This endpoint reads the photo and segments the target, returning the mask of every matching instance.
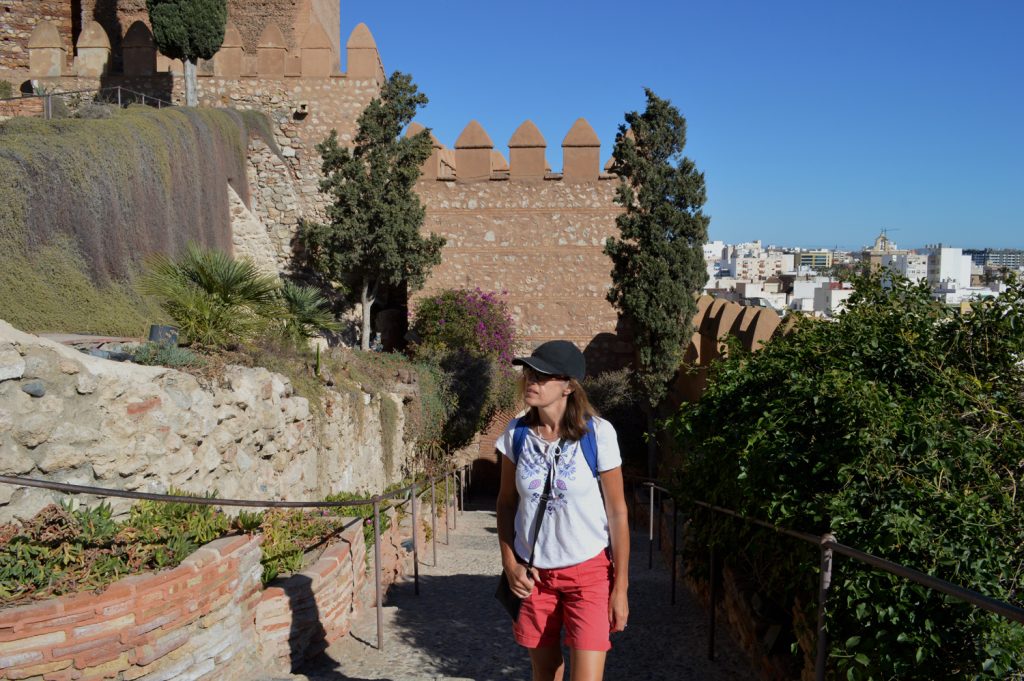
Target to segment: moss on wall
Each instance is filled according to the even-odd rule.
[[[106,120],[76,120],[13,119],[0,125],[0,288],[0,317],[25,330],[139,334],[147,324],[162,318],[157,309],[134,291],[132,281],[145,257],[157,251],[176,255],[191,241],[231,252],[230,214],[226,184],[230,184],[247,203],[246,152],[250,131],[264,136],[258,119],[229,110],[174,108],[159,111],[137,106]]]

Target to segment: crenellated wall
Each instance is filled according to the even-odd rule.
[[[624,339],[617,335],[617,313],[605,298],[611,284],[611,263],[602,250],[607,237],[617,234],[615,220],[621,209],[613,203],[618,178],[601,172],[599,165],[600,141],[586,120],[579,118],[562,141],[563,173],[551,173],[546,158],[546,141],[533,123],[527,120],[510,139],[508,164],[478,121],[471,122],[460,135],[452,152],[435,139],[434,152],[425,164],[417,190],[427,209],[423,233],[436,233],[447,238],[440,265],[434,269],[421,296],[449,287],[473,287],[508,292],[507,298],[522,344],[530,347],[555,337],[570,340],[586,351],[591,372],[620,364],[629,358]],[[414,134],[423,128],[414,125],[409,132]]]

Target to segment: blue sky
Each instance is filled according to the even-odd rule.
[[[671,100],[689,120],[686,152],[706,174],[711,237],[733,242],[756,239],[782,245],[859,247],[872,241],[882,227],[901,248],[941,242],[958,247],[1024,247],[1024,0],[860,0],[707,0],[700,2],[521,0],[510,2],[451,0],[442,3],[360,1],[341,3],[343,42],[357,22],[366,22],[375,36],[386,69],[408,72],[431,100],[418,118],[450,147],[469,120],[478,119],[507,158],[507,141],[521,122],[531,118],[548,141],[548,160],[556,171],[561,166],[561,140],[577,117],[586,117],[600,137],[605,161],[624,112],[644,107],[644,86]]]

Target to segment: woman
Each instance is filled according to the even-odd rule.
[[[516,358],[512,363],[523,366],[522,393],[527,410],[522,419],[515,419],[497,443],[501,463],[501,482],[497,506],[498,535],[503,567],[513,592],[524,600],[513,630],[517,643],[529,649],[534,681],[561,681],[565,670],[559,637],[564,627],[566,644],[571,650],[571,681],[601,681],[612,632],[624,631],[628,617],[629,532],[619,449],[613,426],[597,416],[580,384],[585,374],[585,359],[574,343],[553,340],[539,346],[530,357]],[[594,475],[582,445],[589,423],[593,428],[600,482]],[[541,507],[544,514],[539,526],[536,522]],[[551,489],[546,502],[542,498],[544,489]],[[527,566],[533,552],[533,568]],[[517,424],[522,435],[516,438]]]

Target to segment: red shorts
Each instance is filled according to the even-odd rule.
[[[609,600],[613,579],[613,567],[605,549],[597,555],[577,565],[554,569],[536,569],[538,579],[530,596],[523,600],[519,616],[513,627],[515,639],[522,646],[529,648],[559,646],[563,624],[565,628],[565,644],[571,648],[582,650],[606,651],[611,648],[610,639]]]

